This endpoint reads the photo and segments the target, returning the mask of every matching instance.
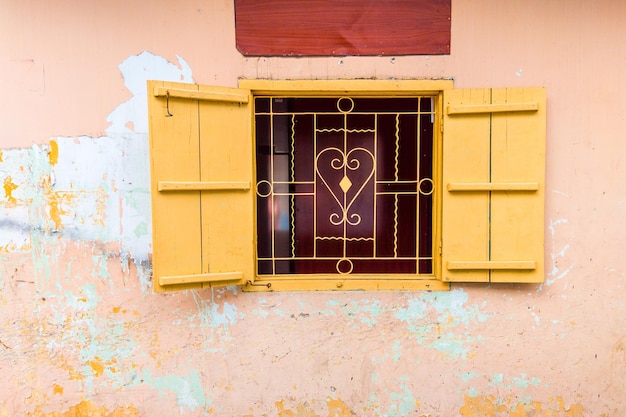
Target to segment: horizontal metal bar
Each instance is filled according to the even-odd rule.
[[[454,192],[463,191],[537,191],[539,188],[539,184],[534,182],[522,183],[491,183],[488,182],[484,183],[448,183],[447,187],[448,191]]]
[[[211,191],[234,190],[250,190],[250,182],[190,182],[163,181],[159,181],[157,187],[159,192],[174,191]]]
[[[363,112],[355,111],[350,112],[350,115],[434,115],[437,113],[434,111],[391,111],[393,110],[386,111],[383,110],[379,111],[372,111],[368,112],[364,111]],[[334,115],[341,114],[336,111],[303,112],[286,112],[255,112],[255,115],[270,116],[288,116],[311,115]],[[407,97],[410,98],[431,98],[429,97]]]
[[[502,112],[519,112],[538,111],[538,103],[534,102],[528,102],[526,103],[518,103],[496,104],[472,105],[465,105],[447,106],[447,115],[462,114],[491,113]]]
[[[196,274],[188,275],[166,276],[159,277],[159,284],[162,286],[169,285],[182,284],[203,283],[231,281],[241,280],[243,277],[243,272],[227,272],[225,273],[218,273]]]
[[[447,264],[447,270],[532,270],[536,269],[536,261],[449,261]]]
[[[315,196],[315,193],[311,192],[303,192],[283,193],[275,192],[271,194],[275,196]]]
[[[153,92],[155,97],[167,97],[169,92],[169,98],[180,98],[196,100],[219,101],[223,101],[241,103],[248,103],[250,97],[246,94],[228,93],[223,92],[190,90],[169,88],[165,87],[155,87]]]
[[[431,260],[434,258],[431,256],[413,257],[396,257],[392,256],[384,257],[373,257],[362,256],[358,257],[350,257],[349,260],[363,260],[367,261],[371,260],[376,261],[380,260],[385,261],[408,260],[406,261],[425,260]],[[335,257],[307,256],[301,256],[299,257],[260,257],[256,260],[263,261],[277,261],[320,260],[339,260]]]

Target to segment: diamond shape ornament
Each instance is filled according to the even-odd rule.
[[[345,194],[351,188],[352,184],[352,183],[348,177],[346,176],[345,175],[339,183],[339,185]]]

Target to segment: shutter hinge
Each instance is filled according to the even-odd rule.
[[[439,255],[440,256],[442,256],[442,241],[440,240],[438,245]]]

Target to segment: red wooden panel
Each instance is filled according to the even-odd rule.
[[[415,55],[419,54],[438,55],[450,53],[450,26],[451,0],[240,0],[235,0],[236,30],[237,47],[241,53],[248,56],[396,55]]]

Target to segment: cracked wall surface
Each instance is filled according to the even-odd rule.
[[[45,4],[32,0],[5,0],[1,17],[0,63],[0,279],[0,416],[332,416],[626,416],[626,304],[622,301],[626,278],[626,196],[624,192],[626,111],[625,2],[616,0],[592,3],[581,0],[452,2],[452,52],[449,56],[268,58],[244,58],[235,48],[233,0],[68,2]],[[237,287],[156,294],[151,291],[151,230],[146,79],[235,86],[239,78],[306,79],[367,78],[454,78],[455,88],[545,86],[548,94],[545,237],[546,282],[540,285],[454,284],[450,292],[316,292],[244,293]]]

